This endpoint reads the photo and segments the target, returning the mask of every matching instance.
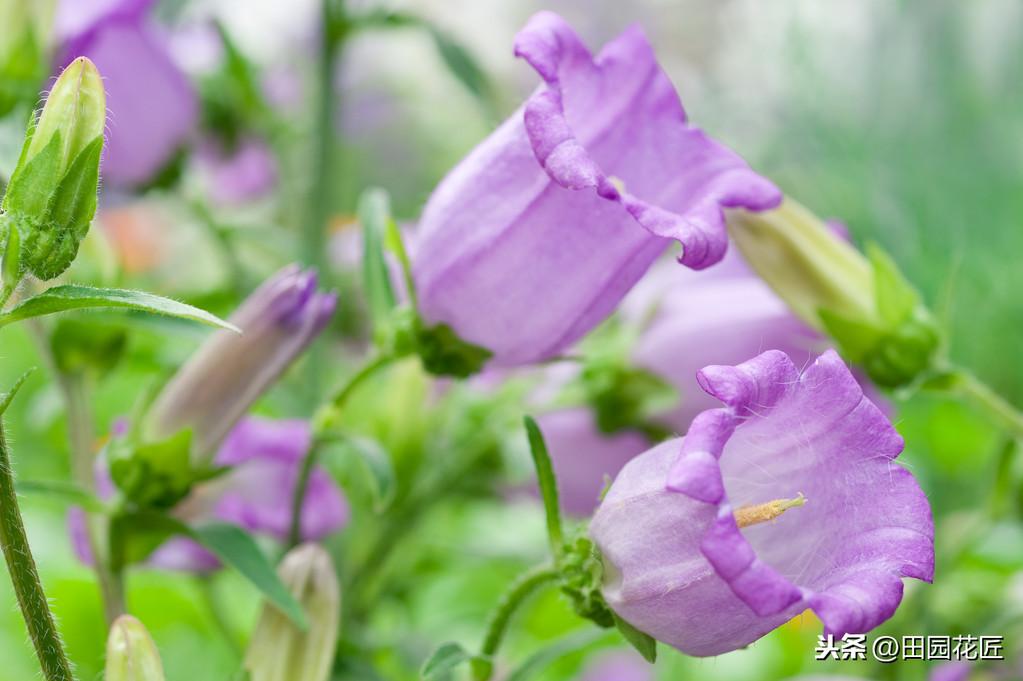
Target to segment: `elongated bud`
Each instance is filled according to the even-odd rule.
[[[165,681],[162,663],[156,646],[143,624],[137,619],[129,615],[122,615],[116,619],[112,625],[108,639],[106,653],[105,681]]]
[[[932,317],[914,288],[908,283],[889,256],[877,246],[868,246],[866,257],[810,211],[787,197],[779,208],[761,213],[735,211],[729,217],[730,234],[749,263],[799,317],[812,326],[830,335],[838,344],[846,358],[862,365],[873,380],[881,386],[896,387],[908,383],[930,366],[941,339]]]
[[[91,61],[83,57],[73,61],[59,77],[50,92],[40,116],[30,124],[21,154],[0,208],[5,214],[4,225],[15,224],[20,234],[19,277],[30,273],[44,280],[51,279],[62,273],[73,260],[95,214],[106,110],[103,86],[99,72]]]
[[[250,675],[250,681],[326,681],[329,677],[335,653],[339,629],[340,603],[340,590],[333,563],[324,549],[315,544],[307,543],[295,548],[286,555],[278,569],[282,581],[303,606],[309,623],[307,631],[301,631],[284,615],[270,605],[264,606],[245,657],[244,666]]]

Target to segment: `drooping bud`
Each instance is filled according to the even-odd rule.
[[[44,280],[55,278],[67,268],[77,253],[79,244],[87,232],[96,209],[100,159],[106,113],[105,95],[100,74],[92,62],[83,57],[73,61],[57,79],[37,120],[31,122],[21,154],[0,208],[3,212],[2,237],[6,240],[12,226],[18,229],[20,240],[18,275],[32,274]]]
[[[249,645],[243,665],[250,675],[250,681],[326,681],[329,677],[335,653],[340,621],[340,591],[334,566],[327,552],[319,545],[308,543],[295,548],[286,555],[278,569],[282,581],[304,608],[309,624],[307,631],[300,630],[283,614],[270,605],[265,605]]]
[[[115,620],[110,629],[106,651],[105,681],[164,681],[165,677],[160,656],[155,644],[143,624],[137,619],[129,615],[122,615]]]
[[[862,365],[873,380],[881,386],[895,387],[907,384],[929,367],[940,342],[940,334],[933,319],[917,292],[905,279],[889,256],[876,246],[868,247],[866,257],[806,208],[787,197],[779,208],[761,213],[734,211],[729,217],[730,234],[749,263],[803,321],[828,334],[836,341],[847,359]]]

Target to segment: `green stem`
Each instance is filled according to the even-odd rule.
[[[95,493],[93,442],[95,438],[92,413],[89,406],[88,391],[83,377],[58,374],[67,410],[68,430],[71,452],[73,479],[81,489]],[[93,514],[88,514],[86,521],[87,538],[94,559],[93,563],[100,589],[106,622],[109,627],[117,617],[126,612],[126,605],[122,575],[112,570],[108,557],[106,531],[109,526]]]
[[[958,379],[956,386],[960,394],[968,398],[987,413],[1002,427],[1018,439],[1023,438],[1023,414],[1010,403],[995,392],[972,373],[966,370],[960,370],[957,374]]]
[[[36,564],[31,552],[17,500],[9,452],[2,423],[0,423],[0,540],[16,596],[46,681],[74,681],[74,677],[37,571]]]
[[[318,453],[320,444],[318,436],[314,436],[310,449],[304,458],[301,466],[292,499],[291,516],[291,522],[288,545],[292,548],[301,542],[301,520],[305,497],[307,493],[309,480],[318,458]],[[394,361],[395,357],[388,355],[381,355],[367,362],[360,370],[356,372],[331,400],[326,409],[340,410],[359,386],[378,371]]]
[[[545,564],[533,568],[519,577],[502,597],[491,614],[479,655],[473,659],[473,681],[487,681],[491,678],[493,670],[493,658],[499,648],[508,628],[511,617],[523,602],[539,588],[557,579],[559,574],[554,567]]]

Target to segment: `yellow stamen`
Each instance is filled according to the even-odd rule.
[[[740,507],[733,512],[739,529],[745,527],[773,520],[780,516],[788,509],[804,505],[807,501],[801,491],[795,499],[776,499],[762,504]]]
[[[609,176],[608,178],[613,186],[617,189],[619,193],[625,193],[625,183],[622,179],[615,176]]]

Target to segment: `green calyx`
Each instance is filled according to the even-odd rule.
[[[111,477],[126,499],[139,507],[153,509],[169,509],[186,497],[196,481],[209,477],[194,470],[191,464],[191,452],[192,434],[190,430],[183,430],[164,440],[153,443],[137,443],[132,436],[112,441],[108,453]]]
[[[81,58],[72,63],[58,79],[38,120],[30,123],[19,161],[13,173],[0,209],[3,213],[0,237],[4,245],[5,261],[3,267],[5,280],[31,274],[43,280],[53,279],[66,270],[77,254],[80,243],[87,233],[96,210],[105,113],[105,97],[98,71],[87,59]],[[15,250],[9,247],[13,232],[18,246]]]
[[[394,310],[391,332],[387,346],[389,353],[397,357],[417,355],[426,371],[434,375],[466,378],[480,371],[494,353],[487,349],[461,339],[449,325],[442,323],[428,327],[414,309],[403,307]]]
[[[561,590],[570,600],[576,613],[581,617],[591,620],[602,628],[614,627],[614,617],[601,592],[604,570],[600,553],[592,541],[583,535],[564,545],[564,551],[558,563]]]

